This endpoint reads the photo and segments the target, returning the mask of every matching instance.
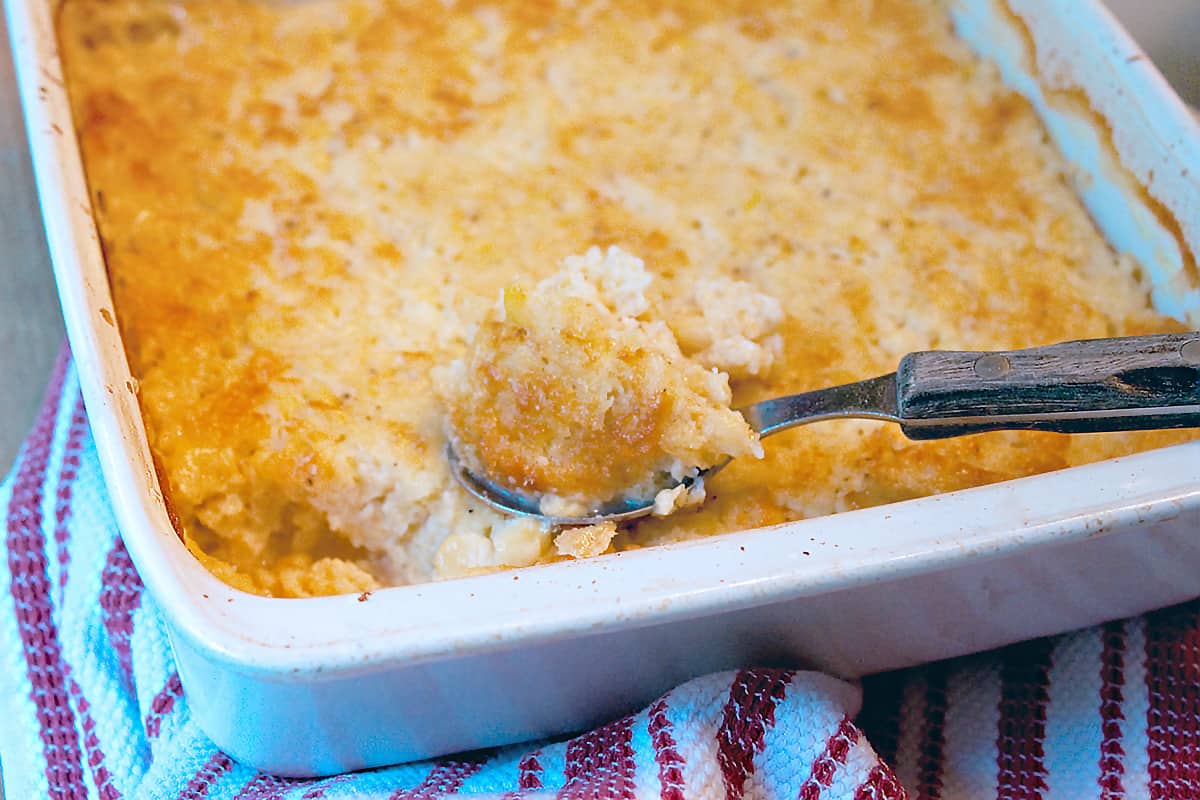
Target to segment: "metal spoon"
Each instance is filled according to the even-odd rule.
[[[867,380],[763,401],[739,410],[761,438],[803,424],[838,418],[862,418],[896,422],[910,440],[939,439],[999,429],[1037,430],[1070,433],[1200,427],[1200,332],[1078,341],[1030,349],[1001,352],[916,351],[903,357],[896,372]],[[542,515],[537,500],[507,489],[488,478],[468,472],[451,448],[448,453],[452,473],[471,494],[500,511],[566,525],[629,520],[651,514],[654,498],[612,501],[579,518]],[[706,479],[729,463],[728,459],[700,473]]]

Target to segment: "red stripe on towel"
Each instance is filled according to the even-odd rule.
[[[45,772],[51,799],[87,797],[82,768],[83,758],[76,723],[64,679],[65,670],[51,600],[51,589],[41,507],[55,425],[68,363],[68,354],[65,349],[56,363],[49,388],[15,475],[7,513],[6,548],[11,579],[10,592],[30,683],[30,699],[35,708],[46,766]]]
[[[625,717],[567,742],[564,772],[565,782],[557,796],[561,800],[621,800],[634,797],[634,755],[632,747],[632,731],[633,717]]]
[[[110,643],[116,653],[123,672],[127,679],[132,683],[132,665],[131,640],[133,632],[133,614],[141,603],[142,583],[122,541],[118,535],[114,539],[102,572],[99,599],[104,627],[108,634]]]
[[[82,690],[67,668],[68,692],[82,721],[83,743],[89,768],[100,800],[119,800],[122,796],[112,783],[113,776],[105,764],[105,756],[100,746],[99,738],[95,730],[95,721],[91,714],[90,705],[83,695]]]
[[[540,777],[543,769],[539,759],[540,749],[523,757],[518,763],[518,789],[525,790],[541,789],[543,785]]]
[[[178,800],[204,800],[207,796],[211,786],[232,768],[232,761],[223,753],[217,750],[208,760],[193,776],[178,796]]]
[[[499,800],[519,800],[527,796],[525,792],[533,792],[535,796],[540,796],[543,786],[540,775],[544,771],[539,759],[542,750],[538,749],[531,752],[522,757],[518,763],[517,790],[506,792],[499,796]]]
[[[1192,800],[1200,797],[1200,751],[1197,746],[1200,723],[1200,633],[1197,629],[1200,617],[1197,605],[1190,604],[1146,615],[1146,681],[1149,694],[1149,705],[1147,716],[1149,789],[1152,800]]]
[[[1122,744],[1124,714],[1122,708],[1124,697],[1124,655],[1126,644],[1125,622],[1117,621],[1102,626],[1101,633],[1103,646],[1100,666],[1101,686],[1099,702],[1102,731],[1099,760],[1100,775],[1098,780],[1101,792],[1100,800],[1117,800],[1125,796],[1123,784],[1124,764],[1124,750]]]
[[[241,788],[235,796],[233,800],[265,800],[269,793],[273,793],[280,780],[274,776],[263,773],[258,773]]]
[[[72,514],[73,485],[78,475],[82,445],[87,429],[87,419],[81,395],[77,395],[67,436],[60,470],[56,495],[56,520],[55,533],[56,553],[59,571],[58,587],[60,602],[66,585],[69,561],[69,552],[68,547],[69,533],[68,522]]]
[[[1001,653],[1001,693],[997,739],[997,774],[998,796],[1010,800],[1039,800],[1046,789],[1044,751],[1046,708],[1048,702],[1049,676],[1053,647],[1052,640],[1042,639],[1007,647]]]
[[[889,768],[883,765],[877,765],[870,772],[867,778],[857,789],[854,796],[854,800],[905,800],[907,794],[895,776]]]
[[[160,733],[162,721],[174,708],[176,699],[181,698],[183,693],[181,682],[177,672],[172,672],[164,686],[151,701],[150,712],[145,719],[145,730],[149,738],[157,738]]]
[[[684,800],[684,788],[683,769],[685,765],[684,759],[678,751],[672,723],[667,715],[668,705],[665,698],[661,698],[649,709],[648,729],[654,751],[660,783],[660,800]]]
[[[466,779],[480,770],[486,762],[486,757],[478,760],[455,760],[441,762],[434,767],[421,783],[411,789],[399,789],[391,795],[390,800],[437,800],[443,796],[457,793],[462,784]]]
[[[724,707],[722,723],[717,733],[718,759],[727,798],[731,800],[741,800],[747,777],[754,772],[754,757],[762,748],[766,731],[774,725],[774,712],[776,705],[786,696],[786,688],[795,672],[785,670],[762,669],[739,671],[733,681],[728,699]]]
[[[919,800],[938,800],[942,795],[942,773],[944,764],[945,738],[944,728],[947,709],[947,667],[944,662],[929,666],[924,672],[926,685],[925,696],[925,711],[918,758],[917,795]]]
[[[281,800],[288,791],[295,789],[312,787],[319,781],[315,779],[288,779],[264,773],[259,773],[244,786],[235,797],[235,800]]]
[[[797,794],[798,800],[818,800],[822,792],[830,786],[839,768],[844,765],[851,749],[862,735],[849,718],[844,718],[827,740],[822,753],[814,760],[809,776],[801,786]]]

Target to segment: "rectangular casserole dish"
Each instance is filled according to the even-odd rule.
[[[241,762],[283,775],[319,775],[563,733],[614,717],[698,673],[757,663],[799,663],[849,677],[983,649],[1141,612],[1200,594],[1200,442],[1016,481],[675,546],[433,584],[388,589],[371,594],[284,601],[248,595],[226,587],[190,556],[171,525],[152,462],[118,331],[58,60],[52,0],[6,0],[48,239],[73,352],[114,509],[128,549],[164,618],[192,712],[215,743]],[[1115,248],[1132,253],[1145,266],[1157,308],[1200,327],[1200,132],[1190,114],[1099,2],[951,0],[957,31],[1036,106],[1052,136],[1077,169],[1082,197]]]

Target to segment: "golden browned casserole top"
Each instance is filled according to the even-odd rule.
[[[67,0],[58,19],[70,93],[121,325],[150,436],[190,547],[223,579],[256,592],[289,595],[351,591],[753,527],[993,482],[1179,441],[1181,432],[1082,436],[1002,432],[932,443],[909,442],[885,423],[845,421],[790,431],[773,438],[762,461],[741,457],[712,481],[706,505],[617,532],[557,534],[526,520],[508,520],[470,501],[451,481],[444,461],[446,409],[434,386],[514,279],[536,284],[591,248],[616,246],[645,264],[647,316],[667,326],[690,363],[728,375],[735,405],[887,372],[910,350],[1011,348],[1071,339],[1178,329],[1151,309],[1136,263],[1109,250],[1072,191],[1069,172],[1028,106],[954,38],[942,6],[929,0],[607,0],[602,2],[311,0],[300,2]]]

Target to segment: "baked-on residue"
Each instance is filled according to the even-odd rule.
[[[1152,311],[1135,263],[1110,251],[1072,191],[1070,174],[1027,104],[954,38],[942,5],[932,0],[609,0],[603,2],[311,0],[303,2],[66,0],[58,19],[69,89],[121,327],[150,437],[189,545],[221,578],[248,590],[280,596],[347,592],[738,530],[993,482],[1180,441],[1183,432],[1081,436],[1001,432],[942,442],[912,443],[887,424],[849,421],[810,426],[771,438],[764,459],[739,458],[710,483],[707,504],[618,532],[599,527],[561,538],[529,520],[506,519],[469,500],[450,479],[444,459],[446,411],[434,384],[487,316],[504,286],[545,280],[566,258],[613,246],[645,263],[647,318],[665,323],[688,358],[729,375],[733,405],[882,374],[910,350],[1016,348],[1063,340],[1179,329]]]

